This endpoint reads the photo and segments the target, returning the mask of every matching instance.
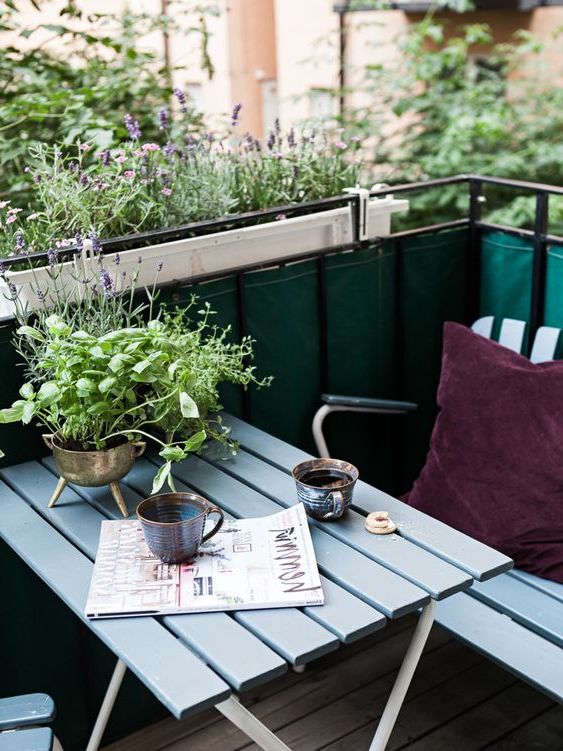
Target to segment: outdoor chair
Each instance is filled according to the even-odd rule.
[[[55,718],[55,704],[49,695],[41,693],[36,693],[4,698],[0,699],[0,751],[62,751],[62,747],[50,728],[45,726]]]
[[[563,585],[514,568],[490,581],[474,583],[467,593],[460,593],[437,606],[436,622],[464,642],[559,702],[563,701]],[[328,414],[339,411],[384,414],[405,414],[416,409],[416,403],[325,394],[321,396],[323,404],[316,413],[313,422],[313,433],[319,457],[328,457],[329,453],[323,433],[323,423]],[[538,329],[531,348],[530,359],[534,364],[554,360],[561,329],[544,326]],[[498,343],[517,353],[522,353],[526,330],[525,322],[512,319],[505,319],[500,322]],[[475,332],[491,340],[495,321],[494,316],[486,316],[476,321],[471,328]]]

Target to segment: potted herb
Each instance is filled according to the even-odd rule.
[[[151,261],[166,260],[162,281],[187,278],[195,274],[208,274],[274,258],[287,258],[332,245],[338,246],[352,241],[352,216],[348,207],[306,210],[307,202],[327,197],[337,197],[361,181],[361,153],[358,139],[308,130],[283,134],[278,124],[263,143],[247,134],[238,140],[234,135],[241,107],[233,111],[233,131],[222,135],[191,132],[192,122],[182,123],[185,100],[183,93],[177,90],[180,117],[175,120],[166,109],[158,112],[163,143],[145,142],[137,122],[128,114],[126,124],[131,139],[95,154],[89,144],[79,143],[71,153],[56,147],[41,146],[33,150],[28,168],[37,199],[29,213],[7,202],[0,203],[0,254],[21,256],[50,248],[77,253],[79,266],[90,263],[83,239],[90,236],[97,251],[98,237],[113,238],[105,242],[143,248],[143,256],[148,262],[140,272],[139,283],[150,284]],[[289,205],[303,204],[303,215],[287,218],[282,211],[270,215],[268,223],[258,217],[250,226],[234,229],[225,228],[199,238],[194,223]],[[404,210],[409,202],[388,196],[366,203],[365,238],[389,234],[390,213]],[[38,278],[44,287],[48,272],[33,262],[34,270],[8,271],[7,277],[32,309],[42,306],[33,291]],[[123,268],[131,272],[136,268],[137,250],[121,252]],[[68,279],[74,272],[75,264],[69,261],[63,270]],[[4,316],[14,311],[9,299],[4,305]],[[160,237],[167,230],[165,242]]]
[[[160,447],[160,455],[165,461],[155,476],[152,492],[157,492],[167,480],[172,489],[171,462],[185,458],[190,452],[199,451],[208,436],[232,446],[225,428],[207,412],[218,408],[217,384],[225,379],[247,386],[250,382],[267,385],[268,379],[258,382],[246,360],[251,354],[251,342],[246,338],[240,345],[226,341],[228,331],[209,326],[210,306],[203,308],[199,323],[190,322],[184,310],[162,311],[155,306],[157,270],[148,305],[135,306],[135,278],[128,291],[118,290],[123,277],[117,257],[113,275],[101,264],[96,278],[76,279],[71,291],[61,286],[58,266],[51,267],[52,281],[60,293],[49,301],[56,312],[46,306],[17,329],[15,344],[26,365],[27,380],[20,389],[20,398],[8,409],[0,410],[0,422],[36,423],[50,431],[43,437],[53,454],[60,478],[49,505],[54,505],[68,481],[85,487],[108,484],[123,515],[128,514],[117,483],[128,473],[136,457],[143,452],[145,443],[137,439],[151,437]],[[166,434],[165,441],[153,434],[155,426]]]

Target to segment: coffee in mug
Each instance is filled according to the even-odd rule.
[[[295,466],[292,473],[296,483],[298,499],[303,503],[308,514],[314,518],[320,520],[338,519],[343,515],[352,501],[353,490],[359,475],[357,468],[352,464],[338,459],[323,458],[305,461]]]

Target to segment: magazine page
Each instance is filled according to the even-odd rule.
[[[140,522],[136,520],[102,521],[100,541],[86,607],[86,616],[92,618],[282,607],[294,607],[323,604],[324,599],[305,511],[301,503],[270,516],[250,519],[226,520],[221,530],[200,548],[193,561],[180,564],[167,564],[152,555],[145,542]]]

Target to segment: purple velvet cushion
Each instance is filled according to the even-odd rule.
[[[433,432],[425,466],[408,497],[409,504],[514,558],[515,565],[534,574],[563,583],[563,360],[536,364],[458,324],[445,323],[442,368],[437,400],[440,410]]]

